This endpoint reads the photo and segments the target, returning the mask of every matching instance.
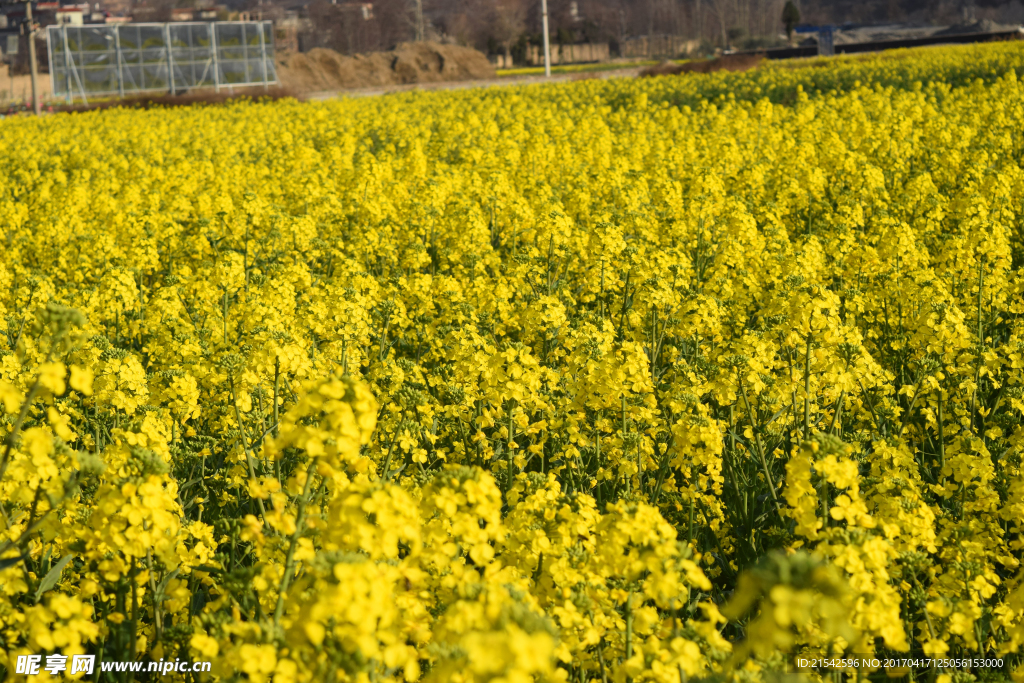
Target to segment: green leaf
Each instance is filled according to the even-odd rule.
[[[181,568],[177,568],[172,571],[164,575],[164,576],[159,583],[156,588],[154,599],[156,603],[161,603],[165,596],[165,591],[169,581],[178,575]]]
[[[58,581],[63,569],[70,561],[74,556],[71,554],[67,554],[58,561],[49,571],[41,581],[35,595],[35,601],[38,603],[43,593],[51,589]]]
[[[21,555],[18,556],[0,559],[0,570],[13,566],[20,562],[23,559]]]

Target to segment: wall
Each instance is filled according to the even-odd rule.
[[[566,64],[607,61],[610,57],[609,47],[607,43],[585,43],[587,44],[564,45],[560,46],[556,44],[550,46],[551,64]],[[531,65],[544,65],[544,59],[543,46],[529,45],[526,52],[526,64]]]
[[[31,96],[31,75],[24,75],[10,76],[6,65],[0,65],[0,107],[5,107],[13,102],[28,102]],[[49,73],[39,73],[38,82],[40,94],[44,101],[50,97],[51,91]]]

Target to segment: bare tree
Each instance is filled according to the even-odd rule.
[[[527,0],[491,0],[490,24],[492,37],[503,49],[506,59],[511,60],[511,47],[525,31],[529,7]]]
[[[373,14],[379,28],[380,49],[391,49],[397,44],[412,39],[415,34],[415,19],[408,4],[408,0],[373,0]]]
[[[708,7],[717,20],[720,33],[721,44],[723,48],[728,46],[728,31],[729,25],[735,15],[731,0],[707,0]]]
[[[421,41],[425,40],[426,34],[423,7],[423,0],[411,0],[411,10],[413,17],[415,41]]]
[[[334,4],[325,0],[314,0],[306,9],[310,22],[310,28],[300,35],[301,46],[303,50],[319,47],[329,48],[345,54],[353,54],[374,51],[382,49],[379,32],[379,25],[376,18],[367,18],[359,6],[344,4]]]

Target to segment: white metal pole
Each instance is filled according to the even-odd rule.
[[[168,80],[170,87],[170,95],[176,95],[173,71],[173,61],[170,28],[170,24],[164,24],[164,36],[166,45],[168,76]]]
[[[35,38],[35,33],[32,12],[32,0],[26,3],[26,16],[28,27],[28,48],[30,64],[31,84],[33,107],[34,114],[38,116],[41,111],[41,104],[38,95],[38,75],[36,59]]]
[[[119,37],[120,32],[118,26],[114,25],[112,28],[114,38],[115,56],[117,68],[118,91],[119,97],[123,99],[125,95],[124,90],[124,82],[122,66],[122,58],[121,47]]]
[[[58,91],[55,75],[56,71],[54,60],[55,51],[53,45],[54,41],[53,32],[47,29],[47,43],[49,78],[51,89],[51,97]],[[13,99],[13,80],[12,78],[11,95],[11,99]]]
[[[211,55],[212,55],[214,74],[215,92],[220,92],[220,81],[218,55],[217,53],[218,49],[216,38],[216,23],[211,22],[208,24],[209,28],[212,50]]]
[[[70,54],[69,42],[67,37],[68,27],[66,23],[61,26],[62,39],[64,47],[65,69],[67,96],[67,102],[70,106],[74,102],[72,87],[72,68],[76,67],[73,59]]]
[[[543,43],[544,51],[545,77],[551,77],[550,51],[549,30],[548,17],[547,0],[541,0],[542,12]]]
[[[258,23],[259,29],[261,56],[262,64],[263,82],[264,90],[268,91],[268,77],[266,45],[264,34],[265,34],[266,24],[262,22]]]
[[[78,83],[80,93],[84,103],[88,104],[83,82],[73,58],[69,58],[70,52],[67,37],[68,25],[64,23],[63,28],[65,44],[65,55],[67,60],[70,60],[69,64],[73,69],[69,68],[69,73],[73,73],[75,81]],[[69,94],[69,98],[71,98],[71,82],[69,76],[68,84]],[[79,31],[79,47],[81,42],[81,34]],[[73,98],[68,101],[73,101]]]

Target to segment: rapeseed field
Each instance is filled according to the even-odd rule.
[[[763,67],[753,72],[394,95],[317,103],[285,101],[7,119],[0,125],[0,677],[20,681],[18,658],[81,655],[142,662],[210,661],[211,672],[174,674],[188,681],[592,683],[865,679],[959,683],[1024,680],[1024,426],[1024,46],[1004,42]],[[93,674],[56,669],[55,676],[98,681],[153,680],[97,668]]]

